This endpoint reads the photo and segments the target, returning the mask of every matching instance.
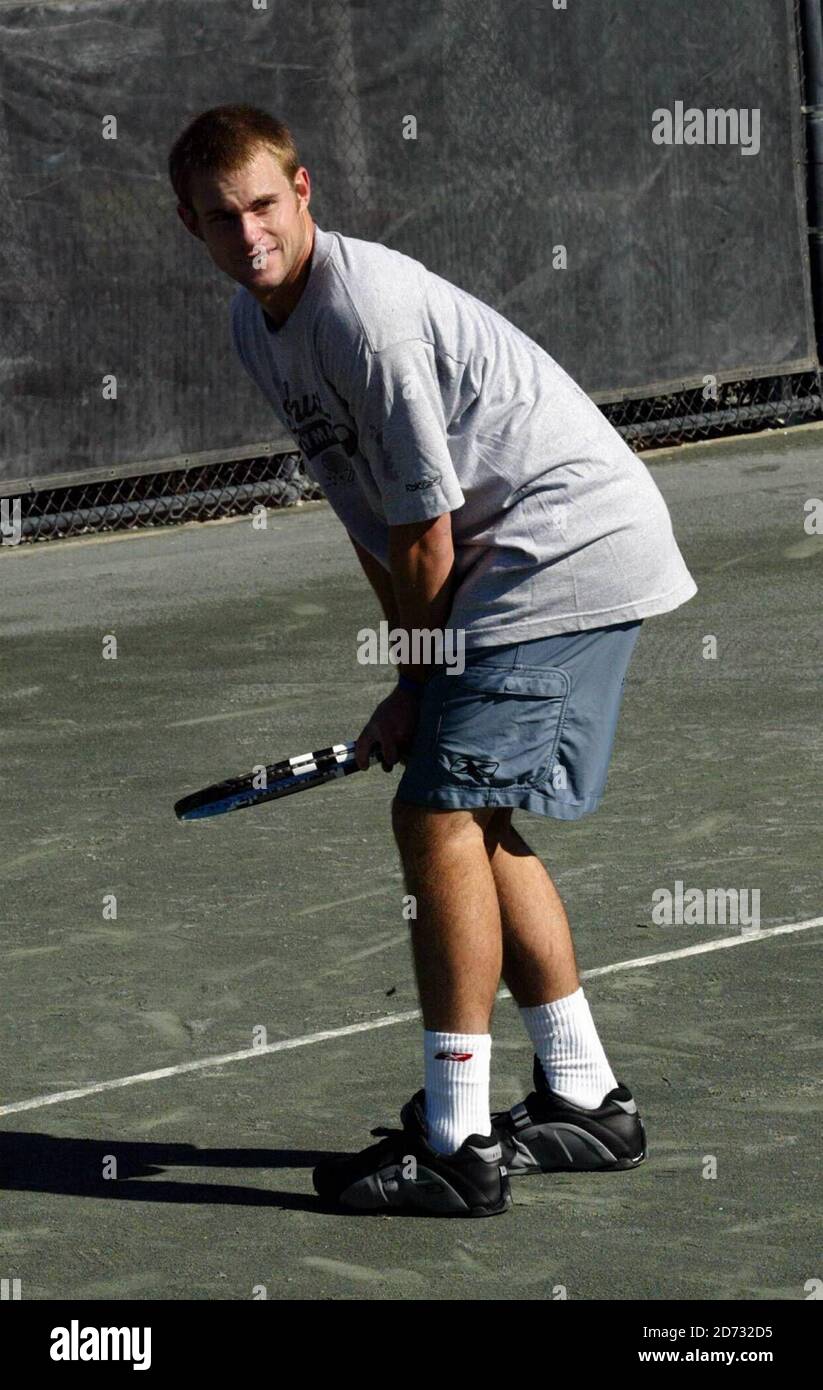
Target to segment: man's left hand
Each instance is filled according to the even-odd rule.
[[[368,767],[369,754],[374,745],[379,745],[381,752],[381,763],[384,771],[390,771],[398,761],[405,762],[405,755],[410,749],[419,718],[420,697],[413,692],[404,690],[398,687],[380,703],[357,739],[355,753],[358,766],[362,771]]]

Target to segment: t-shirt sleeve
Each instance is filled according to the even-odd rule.
[[[465,501],[448,450],[446,425],[433,346],[415,338],[372,353],[365,349],[355,354],[343,374],[347,379],[341,386],[358,430],[358,448],[368,464],[382,500],[386,521],[391,525],[423,520],[458,509]]]

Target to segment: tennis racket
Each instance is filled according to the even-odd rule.
[[[220,815],[281,798],[359,771],[354,752],[356,744],[352,741],[283,760],[242,777],[230,779],[187,795],[175,803],[174,810],[178,820],[191,820]],[[370,753],[369,766],[380,761],[380,750],[376,746]]]

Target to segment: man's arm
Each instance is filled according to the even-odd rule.
[[[379,601],[390,628],[399,626],[399,615],[390,572],[348,533],[363,570],[371,585]]]
[[[389,557],[391,570],[387,571],[375,558],[350,536],[362,567],[378,598],[390,628],[436,630],[445,628],[452,604],[454,577],[454,553],[450,512],[436,518],[389,527]],[[424,667],[400,666],[398,672],[420,682],[424,682],[430,672]]]
[[[454,551],[451,520],[451,514],[447,512],[434,519],[389,526],[389,554],[392,587],[396,598],[399,626],[409,632],[413,629],[444,630],[452,607],[454,583]],[[398,672],[420,682],[425,682],[431,673],[431,668],[401,665]]]
[[[450,512],[431,519],[389,526],[389,559],[391,568],[388,572],[355,542],[355,548],[391,625],[410,632],[415,629],[437,631],[445,628],[452,605],[454,581],[454,552]],[[419,717],[420,695],[399,685],[378,707],[357,740],[356,754],[359,768],[367,767],[369,754],[375,743],[381,747],[383,768],[388,772],[411,746]],[[430,667],[401,665],[398,671],[422,687],[431,673]]]

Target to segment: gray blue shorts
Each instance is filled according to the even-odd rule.
[[[452,675],[442,666],[429,681],[422,696],[419,722],[397,793],[398,801],[441,809],[469,809],[477,807],[515,807],[565,820],[576,820],[596,809],[603,795],[627,670],[642,624],[641,620],[466,652],[465,671]]]

